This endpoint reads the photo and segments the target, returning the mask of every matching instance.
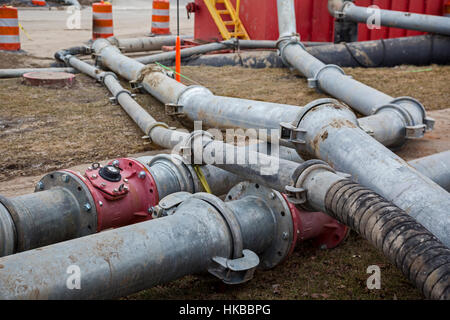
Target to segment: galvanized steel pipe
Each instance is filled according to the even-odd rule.
[[[212,258],[221,257],[229,259],[236,259],[233,243],[241,240],[241,249],[251,250],[261,255],[269,248],[277,234],[275,214],[279,215],[263,199],[255,197],[237,201],[232,205],[223,204],[231,214],[242,237],[238,239],[230,230],[231,226],[221,210],[209,202],[194,196],[183,202],[177,209],[175,214],[162,218],[66,242],[0,259],[0,299],[103,299],[120,297],[191,274],[207,271],[216,266]],[[68,268],[75,264],[81,272],[81,290],[68,290]],[[218,198],[213,203],[223,203]],[[23,286],[17,286],[19,279]]]
[[[111,37],[107,39],[110,43],[118,47],[122,52],[127,53],[147,51],[151,51],[160,50],[164,46],[173,46],[176,44],[176,40],[177,36],[168,36],[146,37],[134,38],[122,39],[114,37]],[[194,36],[189,35],[185,36],[180,36],[183,44],[183,39],[193,39]]]
[[[303,158],[319,158],[327,162],[335,169],[351,174],[354,180],[370,188],[404,210],[429,230],[445,244],[450,246],[450,217],[448,209],[450,205],[450,194],[429,179],[415,170],[399,157],[372,138],[359,127],[356,117],[353,112],[341,105],[325,101],[309,107],[309,111],[305,113],[293,130],[285,133],[284,138],[289,140],[298,141],[297,150]]]
[[[220,42],[215,42],[184,49],[181,50],[181,58],[185,58],[193,56],[226,49],[233,49],[237,48],[244,49],[276,49],[276,41],[256,40],[228,40]],[[161,62],[171,60],[175,60],[175,51],[171,51],[169,52],[165,52],[143,57],[136,58],[136,60],[144,64],[148,64],[156,62]]]
[[[443,188],[450,192],[450,151],[447,151],[440,153],[419,159],[413,160],[408,163],[417,170],[424,175],[428,177]]]
[[[326,65],[308,53],[300,43],[298,37],[283,37],[279,39],[279,46],[280,54],[286,64],[298,70],[308,78],[309,87],[320,89],[346,103],[363,115],[372,115],[377,114],[381,122],[389,123],[394,117],[396,122],[403,122],[403,130],[397,131],[398,135],[389,138],[397,144],[403,143],[409,138],[421,138],[427,130],[433,130],[434,120],[427,117],[425,109],[419,101],[409,97],[394,98],[359,82],[347,76],[341,68],[335,65]],[[296,34],[296,20],[290,15],[286,16],[281,15],[294,5],[292,0],[277,0],[280,15],[278,20],[290,20],[290,23],[280,24],[280,34]],[[383,126],[378,126],[376,130],[382,130]],[[386,135],[382,131],[379,136]]]
[[[437,35],[424,35],[418,36],[377,40],[338,44],[325,44],[320,46],[308,47],[305,50],[313,56],[326,64],[335,64],[341,67],[362,67],[366,68],[379,67],[391,67],[405,64],[412,65],[449,64],[450,39],[449,37]],[[196,56],[182,60],[183,65],[190,66],[211,66],[215,67],[232,66],[239,66],[251,68],[282,68],[287,66],[276,52],[268,51],[261,51],[251,52],[245,51],[238,53],[221,54]],[[174,61],[170,60],[162,61],[157,60],[166,65],[173,65]]]
[[[373,24],[378,23],[382,26],[434,33],[446,35],[450,35],[450,20],[446,17],[405,12],[370,8],[358,6],[351,1],[335,0],[329,0],[329,8],[330,14],[336,17],[347,21],[351,21],[368,24]]]

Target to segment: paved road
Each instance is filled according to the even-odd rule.
[[[30,36],[31,40],[27,38],[24,32],[21,32],[21,38],[22,48],[31,54],[41,57],[52,57],[55,51],[60,49],[78,45],[89,40],[91,37],[92,13],[91,8],[84,8],[81,12],[81,29],[68,29],[67,24],[68,18],[72,15],[64,8],[48,10],[49,9],[19,8],[19,20],[27,32]],[[151,0],[116,0],[114,3],[114,23],[115,35],[123,38],[139,36],[143,36],[149,33],[151,28]],[[183,35],[193,35],[194,19],[188,20],[185,9],[185,4],[188,0],[180,0],[180,33]],[[171,0],[172,5],[171,10],[171,30],[176,31],[176,0]]]

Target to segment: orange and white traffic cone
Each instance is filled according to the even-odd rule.
[[[5,6],[0,7],[0,50],[17,51],[21,50],[20,39],[20,35],[18,17],[18,12],[17,8],[12,7],[3,5]]]
[[[170,4],[169,0],[153,0],[152,18],[151,33],[153,35],[167,35],[171,34],[170,31]]]
[[[92,4],[93,16],[93,40],[100,38],[106,38],[110,37],[114,35],[113,28],[113,21],[112,4],[108,2],[101,1],[101,2]]]

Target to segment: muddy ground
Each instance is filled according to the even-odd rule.
[[[0,80],[0,146],[2,153],[0,160],[0,193],[10,195],[31,192],[33,185],[44,172],[149,151],[156,149],[142,138],[142,133],[121,108],[108,102],[108,92],[93,80],[83,75],[77,75],[76,86],[70,89],[47,89],[22,85],[20,79]],[[216,279],[204,275],[189,276],[166,285],[157,287],[129,297],[129,299],[422,299],[420,293],[406,280],[402,274],[369,244],[355,234],[351,234],[346,243],[334,250],[325,251],[314,248],[310,243],[306,243],[284,264],[271,271],[258,271],[254,280],[246,284],[235,287],[224,286]],[[424,67],[405,66],[391,69],[345,69],[347,73],[364,82],[393,96],[412,96],[420,100],[437,120],[436,131],[427,135],[425,139],[408,143],[398,154],[408,160],[450,149],[450,109],[446,109],[450,98],[448,87],[450,66],[433,66]],[[269,69],[255,70],[236,67],[219,68],[207,67],[183,67],[182,71],[186,76],[210,88],[214,94],[300,105],[325,96],[307,88],[305,79],[285,69]],[[51,63],[51,59],[40,59],[23,56],[0,54],[0,68],[11,68],[43,66]],[[178,123],[165,116],[162,105],[147,95],[138,95],[137,100],[157,119],[179,127]],[[368,265],[379,265],[382,270],[382,289],[373,291],[366,290],[367,270]]]

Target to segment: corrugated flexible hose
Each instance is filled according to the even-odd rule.
[[[349,180],[341,180],[329,189],[326,196],[326,208],[329,215],[350,227],[382,251],[427,298],[441,300],[450,300],[450,250],[424,227],[408,214],[380,196],[376,193]]]

